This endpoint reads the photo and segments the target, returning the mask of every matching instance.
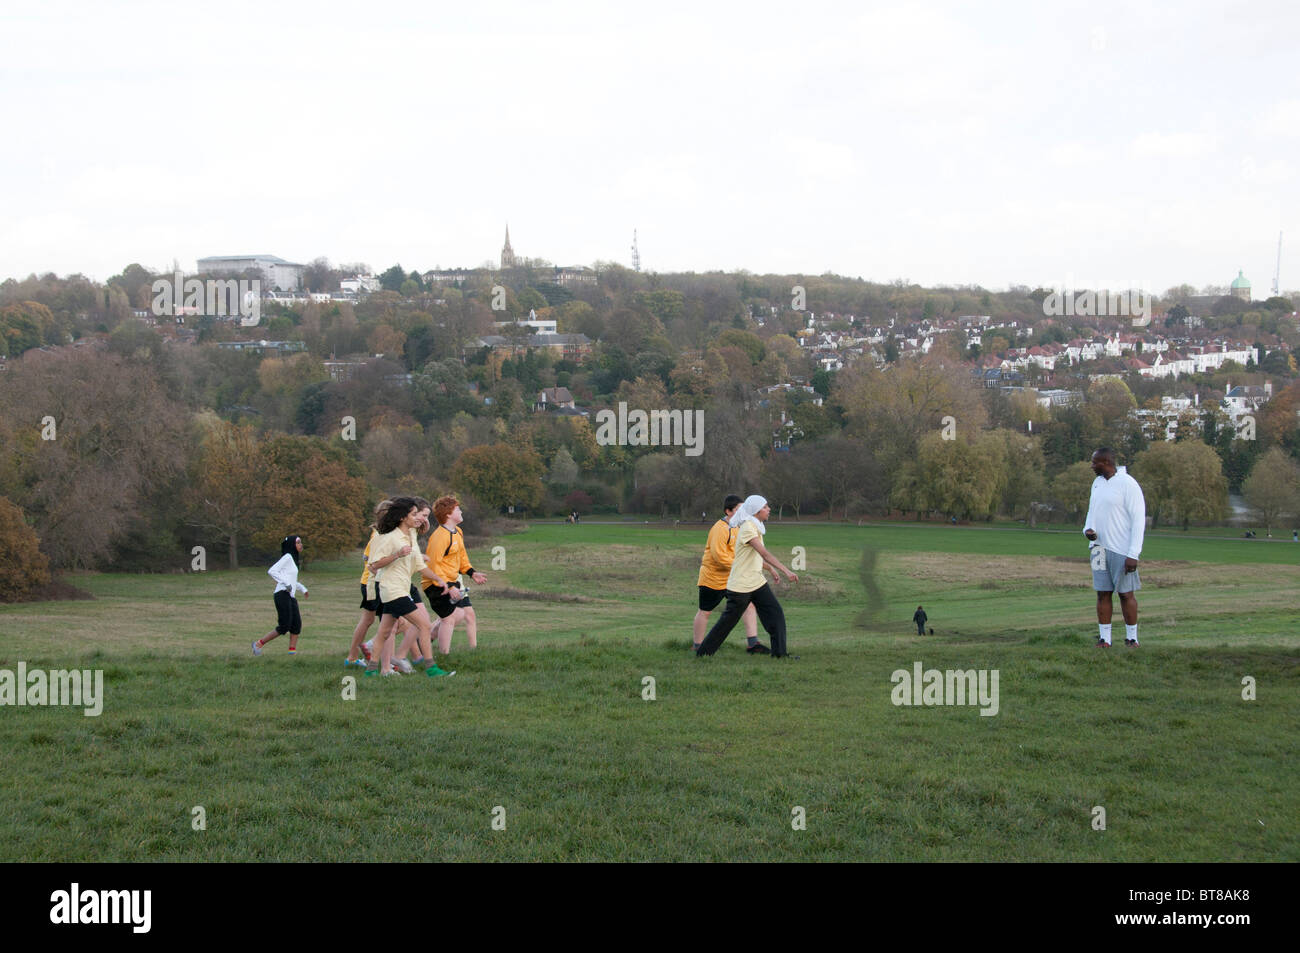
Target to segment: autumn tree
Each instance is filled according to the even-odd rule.
[[[400,358],[403,354],[406,337],[405,333],[397,330],[385,323],[381,323],[370,332],[367,341],[370,352],[375,355],[382,355],[393,358]]]
[[[711,501],[721,487],[727,487],[726,491],[744,495],[756,491],[760,467],[759,447],[770,439],[760,424],[742,403],[731,397],[719,397],[703,410],[704,431],[698,456],[685,456],[684,449],[677,451],[682,454],[680,478],[688,486],[691,502]]]
[[[0,602],[13,602],[22,600],[50,581],[48,557],[40,550],[40,540],[27,522],[21,509],[4,497],[0,497]]]
[[[433,474],[429,440],[420,424],[409,425],[379,426],[368,429],[361,442],[360,458],[372,480],[384,487],[397,487],[426,481]]]
[[[268,488],[276,473],[252,427],[235,425],[213,417],[202,437],[199,454],[192,469],[190,484],[190,524],[213,532],[219,540],[227,544],[229,569],[239,569],[238,548],[240,539],[248,539],[261,525],[272,503]]]
[[[520,449],[504,444],[470,447],[463,452],[452,469],[451,477],[457,488],[462,488],[487,506],[497,510],[513,505],[534,509],[542,499],[543,489],[541,478],[544,469],[540,457],[532,449]]]
[[[308,385],[325,381],[330,378],[321,361],[309,353],[303,352],[284,358],[269,357],[264,359],[258,367],[258,378],[262,390],[271,395],[284,396],[296,393]]]
[[[344,450],[316,437],[278,435],[264,442],[262,449],[270,468],[270,483],[267,488],[267,508],[261,524],[252,535],[253,542],[262,549],[274,551],[282,537],[301,534],[308,542],[312,556],[331,559],[356,546],[364,534],[368,492],[361,468]]]
[[[880,468],[870,451],[859,441],[840,435],[835,435],[812,443],[803,443],[802,448],[809,460],[809,469],[806,476],[819,500],[827,505],[827,519],[834,518],[836,506],[840,508],[844,518],[848,519],[851,506],[875,507],[881,503],[886,494]]]
[[[184,411],[170,400],[150,367],[92,347],[32,352],[11,365],[0,379],[0,416],[15,436],[7,448],[10,497],[28,514],[53,567],[90,568],[104,564],[141,514],[156,507],[155,497],[167,498],[176,481],[183,477],[186,447]]]
[[[1300,380],[1274,395],[1258,412],[1258,438],[1267,446],[1280,446],[1294,457],[1300,456]]]
[[[1031,503],[1042,499],[1046,490],[1045,465],[1041,444],[1038,440],[1012,430],[1001,429],[991,432],[1003,441],[1002,454],[1004,468],[1003,472],[1000,507],[1005,514],[1017,519],[1026,512]]]
[[[1193,520],[1215,521],[1223,518],[1227,507],[1227,484],[1220,459],[1211,448],[1198,441],[1175,443],[1160,441],[1153,444],[1134,460],[1132,474],[1142,487],[1153,528],[1161,517],[1180,521],[1185,531]]]
[[[1060,504],[1071,519],[1083,520],[1090,504],[1091,488],[1096,477],[1088,461],[1079,461],[1066,468],[1051,483],[1051,497]]]
[[[1006,443],[997,432],[983,434],[973,439],[945,439],[942,433],[936,432],[921,439],[916,461],[903,465],[896,479],[893,500],[901,509],[923,512],[937,511],[965,518],[989,518],[996,512],[1004,478]]]
[[[1279,447],[1274,446],[1259,458],[1243,486],[1245,500],[1255,518],[1264,524],[1266,531],[1270,533],[1272,526],[1280,523],[1286,518],[1300,515],[1300,466]]]
[[[832,399],[842,407],[849,434],[863,440],[883,464],[887,475],[892,475],[903,461],[914,458],[921,440],[928,434],[936,434],[949,423],[962,435],[978,432],[986,423],[986,413],[968,369],[961,365],[945,361],[936,354],[907,360],[880,370],[870,366],[870,362],[859,362],[838,375]]]
[[[567,447],[561,446],[556,452],[552,459],[547,477],[547,482],[558,488],[567,488],[577,482],[579,475],[578,466]]]

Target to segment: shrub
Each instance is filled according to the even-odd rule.
[[[27,523],[22,511],[6,498],[0,496],[0,602],[11,602],[23,600],[50,583],[49,560],[40,550],[40,541],[35,532]]]

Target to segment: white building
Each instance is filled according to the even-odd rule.
[[[342,292],[352,294],[376,292],[381,286],[378,278],[371,275],[351,277],[340,280],[340,288]]]
[[[240,256],[213,256],[197,260],[197,272],[210,275],[241,275],[250,271],[259,272],[265,285],[262,291],[296,291],[300,289],[304,265],[292,263],[273,255],[244,255]]]
[[[498,328],[513,326],[521,326],[533,329],[535,333],[557,334],[557,321],[552,319],[537,319],[534,312],[530,312],[530,318],[516,321],[508,321],[494,322],[494,326]]]

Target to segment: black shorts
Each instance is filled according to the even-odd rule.
[[[288,590],[281,590],[274,593],[273,597],[278,617],[276,628],[276,632],[282,635],[287,632],[294,635],[300,634],[302,627],[301,618],[297,601]]]
[[[417,607],[416,603],[408,596],[403,596],[395,600],[388,602],[382,603],[381,607],[383,615],[389,615],[400,618],[416,611]]]
[[[706,612],[710,612],[717,607],[720,602],[725,598],[726,593],[725,589],[719,590],[701,585],[698,587],[699,591],[699,600],[698,605],[700,610]]]
[[[370,590],[368,586],[364,584],[360,586],[361,592],[361,598],[360,609],[378,613],[381,608],[381,604],[378,598],[377,583],[372,583],[374,586],[374,598],[370,597]]]
[[[463,595],[458,601],[453,602],[448,594],[436,593],[432,588],[426,592],[429,597],[431,606],[439,619],[444,619],[453,614],[457,608],[471,608],[471,602],[468,595]],[[461,587],[453,582],[452,588],[459,590]]]

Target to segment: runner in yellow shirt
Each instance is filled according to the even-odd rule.
[[[396,674],[393,665],[393,631],[399,618],[415,625],[422,643],[429,638],[429,624],[427,616],[411,597],[411,575],[424,569],[424,556],[411,546],[411,533],[420,523],[418,503],[413,499],[400,497],[394,499],[377,526],[379,535],[371,547],[370,569],[381,570],[379,578],[379,595],[383,617],[374,644],[374,650],[379,656],[379,674],[386,676]]]
[[[786,645],[786,625],[783,611],[763,574],[764,564],[774,572],[779,570],[793,583],[799,579],[764,547],[762,540],[770,509],[764,497],[753,495],[745,500],[729,520],[729,525],[738,531],[735,556],[726,586],[727,605],[722,616],[709,632],[697,652],[698,657],[714,654],[740,619],[745,609],[752,604],[756,609],[759,620],[771,638],[771,658],[798,658],[788,655]]]
[[[377,579],[373,578],[369,563],[371,548],[378,535],[376,525],[391,504],[391,500],[385,499],[378,504],[374,511],[374,521],[371,525],[371,534],[363,553],[363,572],[360,578],[361,596],[361,615],[354,631],[348,655],[345,661],[345,667],[356,666],[364,669],[371,656],[370,648],[365,641],[365,635],[373,624],[380,608]]]
[[[474,582],[481,585],[486,582],[486,576],[471,566],[459,527],[464,518],[459,501],[449,495],[435,501],[433,510],[434,520],[439,524],[430,536],[426,552],[429,569],[434,575],[446,581],[450,588],[442,594],[435,595],[432,579],[425,583],[433,610],[438,617],[437,635],[438,651],[444,655],[449,653],[452,634],[456,621],[464,621],[470,649],[476,648],[476,615],[469,598],[459,583],[459,576],[463,573],[469,574]]]
[[[705,635],[707,621],[711,613],[725,597],[726,584],[735,555],[735,540],[738,531],[730,527],[728,521],[742,501],[741,497],[731,494],[724,499],[724,518],[718,520],[709,532],[698,578],[698,609],[693,622],[693,650],[698,651]],[[769,654],[770,649],[757,640],[757,616],[754,606],[749,604],[742,615],[747,641],[747,652],[754,654]]]

